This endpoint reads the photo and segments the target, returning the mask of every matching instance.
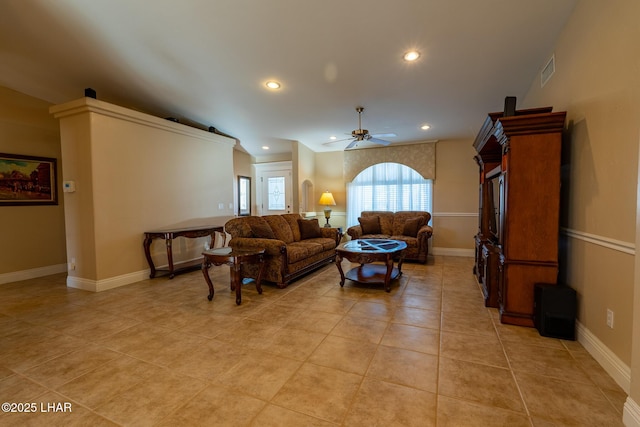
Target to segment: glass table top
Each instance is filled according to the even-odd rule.
[[[397,240],[383,239],[357,239],[359,240],[354,240],[341,244],[338,249],[354,252],[372,252],[383,253],[400,251],[406,248],[407,246],[406,242]]]

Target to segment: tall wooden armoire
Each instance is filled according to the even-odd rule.
[[[558,272],[558,247],[559,229],[561,144],[566,112],[552,112],[552,107],[527,110],[516,110],[513,115],[505,116],[502,112],[490,113],[475,140],[474,147],[478,154],[474,157],[479,166],[479,230],[475,237],[476,250],[474,272],[484,292],[486,306],[499,307],[501,323],[534,327],[534,287],[536,283],[556,284]]]

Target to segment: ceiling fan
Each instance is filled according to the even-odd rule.
[[[397,135],[393,133],[381,134],[377,134],[371,135],[367,129],[363,129],[361,123],[361,115],[365,107],[359,106],[355,108],[358,113],[358,129],[352,131],[351,133],[352,137],[341,140],[332,141],[322,144],[327,145],[342,141],[348,140],[352,141],[345,147],[345,150],[356,146],[358,142],[363,141],[368,141],[374,143],[380,144],[386,146],[392,142],[384,140],[378,138],[381,137],[394,137]]]

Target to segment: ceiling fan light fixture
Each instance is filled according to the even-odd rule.
[[[276,90],[281,88],[281,84],[279,82],[275,81],[267,81],[265,85],[266,85],[267,88],[271,89]]]
[[[415,50],[412,50],[407,52],[403,55],[403,59],[408,62],[412,62],[417,60],[420,56],[420,52],[419,52]]]

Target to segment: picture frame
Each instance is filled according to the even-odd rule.
[[[251,178],[244,176],[238,176],[238,216],[251,216]]]
[[[4,153],[0,153],[0,206],[58,205],[57,179],[57,159],[53,158]]]

